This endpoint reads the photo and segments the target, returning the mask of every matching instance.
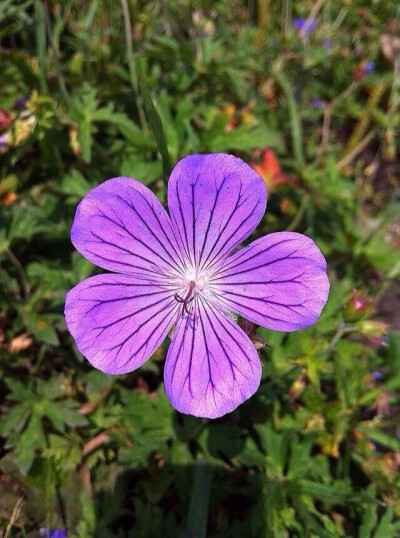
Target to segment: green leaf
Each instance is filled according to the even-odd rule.
[[[221,425],[211,426],[208,429],[207,447],[210,453],[214,458],[219,459],[222,457],[231,459],[241,452],[245,444],[245,437],[244,432],[238,425]]]
[[[76,169],[72,169],[67,175],[62,178],[58,186],[59,189],[64,193],[79,198],[83,197],[88,191],[92,186],[83,175],[81,172]]]
[[[249,126],[243,125],[229,132],[222,132],[218,133],[213,137],[205,133],[204,137],[204,143],[207,149],[214,152],[222,152],[232,150],[251,150],[251,149],[275,145],[278,139],[278,133],[269,128],[261,125],[253,129],[249,129]]]
[[[120,173],[125,176],[133,178],[141,182],[146,185],[152,182],[156,179],[161,177],[162,171],[162,164],[159,160],[152,162],[145,162],[138,160],[138,157],[134,155],[124,158],[121,164]]]
[[[279,476],[284,474],[284,468],[289,448],[289,442],[290,438],[293,434],[292,430],[275,431],[271,423],[268,422],[262,425],[255,426],[255,429],[260,438],[261,443],[266,455],[268,470],[275,475]]]
[[[44,382],[38,383],[37,387],[37,391],[40,395],[49,400],[54,400],[63,397],[65,394],[65,388],[63,384],[62,377],[61,375],[57,375]]]
[[[152,131],[156,140],[157,146],[162,158],[163,168],[163,173],[165,184],[166,184],[172,167],[171,164],[164,132],[161,120],[152,100],[149,90],[146,83],[140,75],[138,78],[144,105]]]
[[[27,385],[13,378],[7,377],[5,381],[12,393],[8,395],[9,400],[24,401],[32,400],[33,396],[31,388],[33,383]]]
[[[39,65],[40,81],[41,91],[44,92],[47,90],[46,75],[46,49],[47,45],[46,32],[45,9],[42,4],[41,0],[35,0],[34,6],[35,12],[35,25],[34,25],[36,37],[36,42],[38,61]]]
[[[301,491],[306,494],[310,495],[320,501],[330,504],[343,503],[351,493],[351,489],[349,485],[344,483],[328,484],[324,484],[307,480],[300,480],[301,487]]]
[[[394,535],[394,530],[391,524],[392,519],[393,515],[393,510],[389,505],[381,518],[377,528],[373,536],[375,538],[394,538],[395,534]]]
[[[44,434],[42,429],[41,416],[34,411],[21,435],[18,443],[14,452],[14,456],[17,463],[23,474],[26,475],[31,467],[36,454],[36,449],[38,446],[44,446]]]
[[[32,236],[45,228],[42,222],[40,223],[41,218],[40,209],[32,206],[24,207],[19,205],[13,208],[10,220],[9,222],[8,235],[10,242],[17,239],[29,240]]]
[[[0,434],[8,435],[14,432],[20,432],[25,425],[28,418],[31,412],[32,406],[32,402],[28,400],[29,401],[23,401],[19,404],[14,406],[5,416],[0,419]]]
[[[362,517],[362,523],[359,530],[358,538],[370,538],[373,530],[376,524],[378,519],[376,511],[373,506],[365,506]]]
[[[31,319],[27,322],[27,326],[29,330],[39,341],[55,346],[59,345],[59,339],[53,323],[61,317],[51,314],[45,314],[38,316],[32,314]]]
[[[45,414],[52,423],[53,425],[58,431],[63,432],[65,431],[65,421],[66,409],[61,406],[51,401],[47,402],[44,410]]]
[[[359,431],[363,433],[368,436],[371,440],[380,444],[396,452],[400,451],[400,440],[387,434],[376,428],[372,428],[367,425],[360,424],[358,427]]]

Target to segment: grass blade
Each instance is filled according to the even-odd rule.
[[[168,179],[172,167],[169,155],[165,136],[161,120],[153,102],[147,85],[143,78],[139,76],[138,79],[144,105],[150,126],[156,140],[157,146],[162,158],[163,170],[163,177],[166,186]]]
[[[46,32],[46,28],[45,15],[44,8],[40,0],[36,0],[34,6],[36,23],[35,28],[37,54],[39,66],[39,72],[40,86],[41,92],[47,92],[46,73],[46,51],[47,45]]]
[[[187,522],[187,530],[185,534],[185,538],[205,538],[207,529],[208,509],[209,497],[212,474],[212,467],[205,462],[199,461],[195,463],[193,475],[193,483]]]

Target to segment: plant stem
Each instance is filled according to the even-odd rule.
[[[8,247],[5,251],[5,255],[8,260],[14,267],[21,290],[21,294],[24,300],[28,297],[30,289],[28,281],[25,274],[24,269],[21,263],[18,259],[12,252]]]
[[[296,229],[300,222],[302,218],[307,207],[308,201],[310,200],[310,196],[307,192],[303,197],[300,205],[296,213],[296,214],[290,224],[287,226],[286,231],[292,231]]]
[[[134,92],[139,118],[142,129],[147,130],[147,125],[145,113],[139,92],[139,87],[137,74],[135,64],[135,60],[133,50],[131,27],[131,22],[128,3],[127,0],[120,0],[123,14],[126,48],[126,53],[129,72],[131,83]]]
[[[60,90],[65,100],[69,103],[71,99],[66,86],[59,59],[59,50],[54,41],[51,28],[51,22],[46,2],[43,2],[43,13],[47,32],[50,45],[53,50],[54,60],[57,76],[59,82]]]
[[[23,497],[19,497],[14,507],[5,531],[4,538],[8,538],[10,535],[10,533],[14,524],[17,520],[20,514],[20,507],[23,501]]]
[[[212,472],[212,468],[206,461],[198,461],[194,463],[193,476],[193,484],[191,494],[187,525],[188,536],[192,536],[198,538],[205,538],[207,534],[207,529],[208,509]]]
[[[301,29],[300,33],[301,37],[304,42],[307,40],[307,36],[312,22],[315,18],[325,1],[326,0],[317,0],[313,6],[310,12],[310,13]]]
[[[371,131],[347,154],[337,163],[337,167],[339,170],[344,168],[366,147],[375,135],[375,131]]]
[[[343,322],[342,321],[339,325],[337,330],[331,341],[329,343],[320,353],[321,354],[329,353],[334,347],[339,340],[341,339],[344,334],[352,332],[355,330],[352,326],[347,325]]]
[[[305,162],[302,143],[302,127],[295,100],[292,93],[289,81],[284,74],[280,70],[276,69],[274,75],[286,98],[289,111],[293,150],[296,160],[303,166]]]

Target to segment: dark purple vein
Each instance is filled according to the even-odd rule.
[[[214,278],[212,282],[216,282],[222,280],[245,273],[249,273],[262,268],[267,267],[279,262],[286,260],[305,260],[309,262],[311,261],[309,258],[301,256],[293,256],[289,255],[284,257],[275,259],[271,261],[254,267],[246,268],[241,271],[239,271],[232,273],[218,275]],[[245,261],[243,264],[244,265]]]
[[[227,245],[241,228],[245,225],[248,220],[250,219],[259,203],[258,199],[254,206],[248,214],[238,225],[235,229],[230,235],[224,242],[212,259],[204,269],[209,269],[212,267],[222,258],[221,253],[227,254],[223,252]],[[236,245],[234,243],[231,248],[232,248]],[[225,231],[226,227],[225,225],[223,232]],[[250,229],[249,233],[252,231]],[[244,238],[239,239],[243,240]],[[219,255],[219,260],[218,258]]]
[[[209,259],[222,236],[230,222],[235,213],[238,208],[240,200],[242,189],[242,183],[240,183],[237,199],[233,208],[230,214],[223,227],[210,249],[205,260],[201,264],[201,270],[204,270]],[[210,222],[212,217],[210,216]]]
[[[136,241],[151,252],[158,258],[174,270],[181,274],[182,269],[176,264],[176,260],[173,259],[170,254],[166,251],[173,262],[172,264],[151,247],[138,237],[131,233],[131,231],[126,227],[124,223],[121,224],[111,218],[100,210],[104,218],[109,221],[123,230],[135,241]],[[133,256],[141,257],[139,255],[119,245],[116,245],[107,241],[101,237],[92,232],[92,235],[105,242],[120,249],[130,253]],[[125,202],[133,211],[137,213],[135,209],[126,202]],[[120,200],[124,200],[122,198],[118,197]],[[154,237],[154,234],[151,230],[151,233]],[[146,227],[150,230],[150,228]]]
[[[230,305],[237,305],[233,309],[233,311],[248,318],[249,312],[251,312],[257,315],[260,320],[259,316],[270,319],[274,321],[279,321],[286,324],[295,326],[296,325],[287,320],[285,320],[275,317],[270,316],[264,313],[261,313],[257,310],[251,307],[243,305],[244,304],[239,303],[231,298],[227,299],[223,296],[215,292],[214,291],[214,295],[218,298],[220,302],[225,303],[227,309],[231,311]],[[253,319],[257,319],[255,316]],[[250,321],[252,321],[250,317]],[[255,321],[257,323],[259,322]]]
[[[258,256],[260,256],[273,249],[274,247],[279,246],[288,242],[294,241],[294,239],[287,239],[274,243],[265,249],[256,252],[244,261],[240,261],[245,255],[250,253],[252,250],[258,246],[253,243],[248,246],[243,248],[237,252],[231,255],[231,259],[228,258],[227,262],[221,269],[220,273],[233,269],[239,265],[247,263],[251,260]],[[236,263],[236,265],[231,266],[232,263]]]

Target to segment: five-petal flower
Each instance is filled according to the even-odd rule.
[[[324,257],[311,238],[292,232],[273,233],[235,250],[250,234],[262,218],[266,205],[266,188],[260,176],[240,159],[226,154],[195,154],[186,157],[177,163],[170,176],[168,188],[169,216],[154,194],[139,182],[127,177],[113,178],[89,191],[78,206],[70,237],[78,251],[93,263],[112,272],[91,277],[78,284],[66,296],[65,314],[67,325],[81,352],[97,368],[109,374],[119,374],[132,371],[145,363],[175,325],[165,364],[164,377],[166,392],[173,406],[179,411],[203,417],[215,418],[233,410],[257,390],[261,376],[261,365],[256,349],[246,334],[233,320],[228,312],[234,312],[257,324],[276,330],[291,331],[313,324],[317,319],[326,301],[329,288]]]

